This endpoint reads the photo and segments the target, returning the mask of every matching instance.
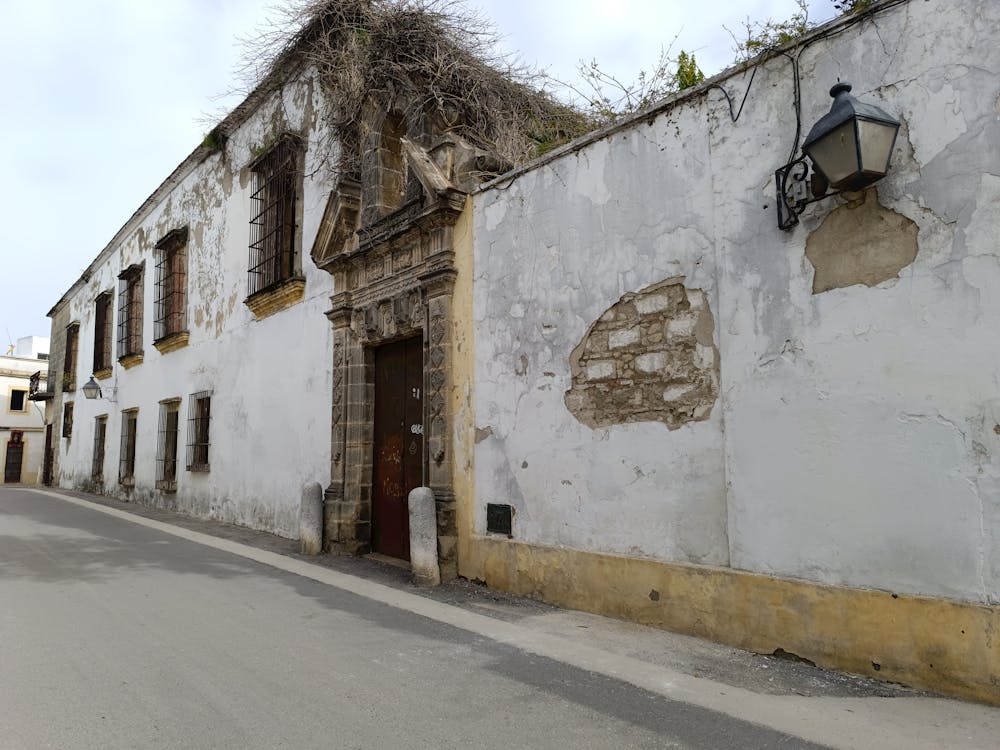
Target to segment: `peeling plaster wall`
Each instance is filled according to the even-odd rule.
[[[105,395],[117,386],[117,403],[86,399],[76,391],[73,438],[59,440],[59,485],[93,490],[297,538],[300,491],[305,482],[328,482],[331,342],[326,312],[333,279],[315,266],[308,255],[336,176],[319,164],[325,153],[315,130],[319,94],[306,73],[251,114],[222,148],[188,172],[159,203],[143,216],[59,310],[59,320],[80,322],[77,388],[93,373],[94,299],[101,291],[115,291],[113,340],[117,341],[118,274],[132,263],[146,262],[143,279],[143,362],[126,370],[115,360],[113,377],[100,382]],[[248,292],[250,185],[248,165],[284,132],[300,133],[306,141],[303,190],[300,263],[305,282],[304,300],[258,321],[243,302]],[[171,230],[189,225],[187,296],[189,345],[162,355],[154,346],[155,292],[154,244]],[[155,490],[159,401],[181,398],[176,494]],[[190,394],[211,389],[210,472],[185,471]],[[117,482],[122,409],[139,408],[134,488],[124,488]],[[95,416],[108,414],[103,487],[90,482]]]
[[[517,178],[507,189],[497,189],[475,196],[475,409],[479,440],[475,448],[476,501],[472,510],[475,531],[484,533],[486,502],[510,503],[514,508],[515,538],[534,543],[715,564],[728,562],[721,408],[671,431],[662,422],[635,422],[598,427],[584,425],[567,408],[563,399],[572,386],[571,355],[597,320],[624,296],[668,279],[682,279],[685,288],[701,290],[710,308],[718,307],[716,261],[710,233],[714,224],[707,141],[683,143],[683,132],[702,130],[707,110],[699,105],[624,131]]]
[[[799,55],[805,130],[829,109],[828,88],[839,79],[903,120],[889,175],[852,208],[841,197],[811,205],[793,232],[776,228],[773,173],[786,161],[794,134],[793,75],[786,56],[761,64],[737,123],[717,88],[700,88],[673,104],[504,178],[474,197],[475,461],[474,531],[484,535],[486,502],[514,505],[514,539],[532,544],[713,564],[833,584],[994,603],[1000,602],[1000,365],[995,352],[1000,317],[1000,4],[990,0],[912,0],[824,38],[814,37]],[[718,403],[708,419],[672,429],[655,421],[590,428],[573,417],[562,398],[571,385],[570,357],[590,327],[625,295],[674,277],[683,277],[685,287],[703,290],[715,322],[721,381]],[[834,265],[830,283],[818,278],[805,250],[810,239]],[[750,79],[748,72],[719,81],[738,103]],[[840,249],[824,235],[824,222],[837,222]],[[890,257],[869,264],[864,258],[888,243]]]

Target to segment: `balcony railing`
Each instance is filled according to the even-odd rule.
[[[43,401],[52,399],[54,394],[48,385],[50,380],[47,374],[43,377],[43,372],[39,371],[30,376],[29,381],[29,391],[28,396],[29,400],[38,401]]]

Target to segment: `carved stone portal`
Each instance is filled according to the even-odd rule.
[[[452,289],[455,276],[452,247],[452,228],[464,205],[465,194],[447,185],[422,195],[364,227],[356,227],[365,213],[358,204],[356,183],[342,182],[329,202],[323,226],[313,250],[313,259],[335,277],[331,309],[327,314],[333,328],[331,443],[331,482],[325,494],[325,550],[356,555],[370,550],[374,428],[374,351],[376,346],[420,335],[424,348],[424,477],[434,493],[437,516],[439,561],[443,578],[453,577],[457,571],[457,535],[452,477],[450,416],[447,397],[451,368]]]

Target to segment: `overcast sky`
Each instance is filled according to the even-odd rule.
[[[274,0],[0,0],[0,75],[5,103],[0,118],[0,140],[6,147],[0,190],[0,334],[4,343],[25,335],[49,335],[48,311],[150,193],[196,147],[209,128],[205,118],[236,106],[237,97],[218,98],[235,87],[240,41],[273,14]],[[786,19],[797,10],[793,0],[467,0],[495,23],[509,52],[563,80],[574,80],[579,61],[597,59],[603,68],[628,81],[655,62],[660,50],[680,34],[672,51],[694,51],[701,68],[710,76],[733,61],[732,41],[724,27],[736,30],[744,19]],[[831,0],[810,0],[811,19],[824,22],[835,15]]]

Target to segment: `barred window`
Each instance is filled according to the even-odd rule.
[[[269,152],[251,167],[252,181],[248,286],[250,295],[266,290],[294,276],[296,272],[296,203],[301,175],[298,165],[300,149],[298,139],[287,135]]]
[[[211,391],[204,391],[191,395],[189,400],[188,417],[187,470],[192,471],[209,471],[210,466],[209,460],[211,404]]]
[[[73,420],[73,414],[74,406],[73,402],[65,402],[64,406],[62,428],[62,437],[69,438],[72,436]]]
[[[138,409],[130,409],[122,412],[119,470],[119,483],[127,485],[134,484],[135,459],[136,453],[137,423]]]
[[[134,265],[119,274],[118,359],[132,355],[142,354],[142,309],[143,299],[142,288],[143,270],[142,265]]]
[[[170,399],[161,402],[160,407],[157,452],[157,471],[156,484],[157,488],[166,491],[176,491],[176,478],[180,399]]]
[[[99,294],[95,301],[95,325],[93,369],[95,373],[111,369],[112,365],[112,295],[111,290]]]
[[[65,347],[63,365],[63,377],[62,382],[64,391],[75,391],[79,335],[79,323],[74,323],[66,328],[65,339]],[[54,381],[50,380],[48,385],[51,392],[54,388]]]
[[[172,335],[185,332],[187,328],[186,307],[187,245],[188,227],[172,230],[156,244],[154,340],[159,341]]]
[[[105,457],[106,432],[107,424],[107,416],[103,415],[95,418],[94,442],[92,463],[91,478],[96,481],[102,481]]]

